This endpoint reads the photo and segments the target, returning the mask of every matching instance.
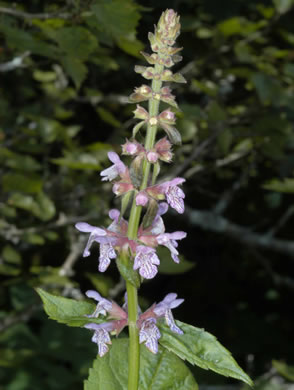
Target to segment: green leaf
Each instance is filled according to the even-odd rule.
[[[273,0],[274,5],[277,11],[281,14],[285,13],[290,10],[290,8],[294,5],[294,1],[292,0]]]
[[[31,174],[30,176],[19,174],[21,173],[9,173],[2,176],[2,183],[3,191],[5,192],[16,191],[28,193],[37,193],[41,191],[43,182],[42,181],[40,177]]]
[[[137,5],[131,0],[124,0],[123,2],[120,0],[111,0],[113,1],[105,0],[96,0],[91,7],[91,11],[92,11],[97,21],[97,28],[102,31],[105,32],[113,38],[120,41],[122,37],[128,37],[134,33],[140,17],[140,15],[137,10]]]
[[[2,256],[5,261],[12,264],[20,264],[21,262],[21,257],[20,253],[16,250],[10,245],[5,245],[2,251]]]
[[[54,39],[58,44],[60,48],[68,57],[73,58],[77,58],[81,61],[87,60],[90,54],[95,51],[98,47],[98,43],[96,37],[87,29],[83,27],[77,26],[71,27],[64,27],[54,30],[50,33],[50,37]]]
[[[263,188],[267,190],[269,190],[286,193],[294,193],[294,178],[285,178],[282,180],[274,179],[263,185]]]
[[[79,301],[54,295],[49,293],[45,291],[38,287],[36,290],[40,296],[42,300],[44,305],[44,309],[50,319],[55,320],[60,323],[66,324],[66,325],[74,327],[81,327],[90,322],[101,323],[102,321],[101,319],[93,318],[90,319],[84,316],[93,313],[95,309],[95,305],[91,303],[84,301]]]
[[[204,369],[210,369],[222,375],[232,377],[240,380],[252,386],[253,386],[253,382],[245,372],[241,369],[228,350],[221,345],[214,336],[200,328],[197,328],[179,321],[176,321],[177,325],[183,330],[184,334],[180,335],[172,332],[167,325],[160,324],[159,326],[162,336],[159,340],[160,344],[184,360],[186,360],[190,363],[198,366]]]
[[[238,34],[241,34],[243,29],[240,19],[241,18],[235,17],[234,17],[229,19],[228,19],[218,25],[219,30],[227,37]]]
[[[140,348],[140,372],[139,376],[140,380],[139,387],[140,390],[198,390],[198,387],[191,373],[184,363],[173,354],[159,347],[159,352],[155,355],[150,352],[142,345]],[[128,386],[128,339],[113,339],[108,353],[102,359],[98,356],[89,372],[89,378],[84,383],[84,390],[127,390]]]
[[[74,82],[77,89],[79,89],[82,83],[85,79],[87,75],[88,71],[88,69],[80,59],[74,57],[70,57],[64,56],[61,61],[65,69],[65,70],[72,79]]]
[[[121,126],[121,122],[115,118],[115,116],[108,110],[102,107],[98,107],[97,110],[98,113],[101,119],[105,122],[109,124],[114,127],[119,127]]]
[[[294,382],[294,366],[290,366],[283,362],[277,361],[278,360],[273,360],[272,363],[273,367],[277,370],[278,373],[288,380],[292,382]]]

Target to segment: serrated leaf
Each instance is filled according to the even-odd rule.
[[[159,347],[159,352],[155,355],[150,352],[142,345],[140,348],[140,372],[139,376],[140,380],[139,387],[140,390],[198,390],[198,387],[191,373],[184,363],[173,354]],[[84,383],[84,390],[127,390],[128,386],[128,339],[123,338],[121,339],[112,340],[112,344],[108,353],[102,358],[98,357],[94,362],[93,368],[89,370],[89,378]]]
[[[209,369],[222,375],[238,379],[253,387],[253,383],[249,376],[242,370],[232,356],[230,352],[217,341],[216,337],[207,332],[203,329],[197,328],[179,321],[176,321],[177,325],[183,330],[184,334],[180,335],[172,332],[168,326],[160,323],[159,327],[162,335],[159,341],[161,345],[177,355],[182,359],[187,361],[204,369]]]
[[[66,325],[74,327],[81,327],[89,322],[100,323],[104,320],[96,318],[92,318],[90,319],[84,316],[93,313],[95,309],[95,305],[89,302],[83,301],[78,301],[73,299],[65,298],[61,296],[57,296],[49,293],[38,287],[36,290],[40,296],[42,300],[44,305],[44,309],[50,319],[55,320],[60,323],[66,324]]]

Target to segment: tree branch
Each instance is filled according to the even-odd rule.
[[[22,11],[12,8],[0,7],[0,13],[8,14],[17,17],[24,19],[45,19],[55,18],[57,17],[62,19],[66,19],[70,18],[71,14],[66,12],[45,13],[39,13],[33,14]]]
[[[294,257],[294,241],[290,241],[286,240],[273,238],[265,233],[266,234],[257,233],[253,232],[249,229],[236,224],[211,211],[207,211],[197,210],[186,207],[186,211],[185,215],[186,217],[192,225],[201,227],[203,229],[227,235],[244,244],[272,250]]]

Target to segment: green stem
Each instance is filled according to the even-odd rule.
[[[138,301],[137,288],[129,282],[126,282],[128,301],[128,308],[129,344],[129,357],[128,386],[128,390],[138,390],[139,378],[140,358],[139,333],[136,324],[138,316]],[[137,239],[137,234],[141,216],[142,206],[136,206],[135,196],[134,198],[130,214],[128,229],[128,238],[132,240]],[[157,125],[152,126],[148,123],[145,145],[145,149],[148,150],[153,148],[155,141],[157,129]],[[140,190],[144,190],[148,186],[148,182],[151,164],[146,160],[144,160],[142,168],[143,172],[143,176]],[[149,116],[153,117],[158,116],[160,100],[155,98],[149,99]],[[152,80],[152,89],[155,94],[159,93],[161,88],[162,82],[159,80]],[[163,70],[163,65],[155,65],[155,73],[160,74]]]

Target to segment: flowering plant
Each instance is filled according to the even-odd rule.
[[[129,100],[134,103],[148,101],[148,111],[138,104],[134,112],[134,118],[140,120],[133,128],[132,138],[122,145],[122,154],[130,156],[133,160],[128,168],[118,154],[112,151],[107,154],[112,165],[101,172],[102,181],[108,181],[113,183],[112,191],[117,197],[121,197],[121,210],[111,209],[108,215],[112,221],[108,228],[92,226],[86,222],[77,222],[76,230],[90,235],[83,253],[83,257],[88,257],[93,243],[98,242],[100,249],[98,264],[98,272],[105,272],[112,261],[116,262],[119,271],[126,283],[125,303],[121,307],[115,302],[102,297],[98,292],[92,290],[86,291],[86,296],[97,303],[82,302],[55,296],[38,289],[49,317],[70,326],[80,326],[92,331],[92,341],[98,346],[98,355],[85,386],[86,390],[128,389],[133,390],[149,388],[156,389],[197,389],[197,385],[189,370],[183,365],[180,358],[205,369],[210,369],[224,375],[240,379],[251,385],[251,380],[237,364],[228,351],[221,346],[213,336],[201,329],[176,321],[171,312],[185,300],[177,298],[177,293],[169,293],[159,302],[142,312],[138,304],[138,288],[145,279],[152,279],[157,275],[160,259],[157,253],[157,246],[164,246],[168,248],[174,262],[179,263],[178,241],[186,237],[186,233],[182,231],[166,232],[162,216],[167,212],[170,206],[180,214],[184,213],[184,201],[185,195],[181,187],[185,180],[179,177],[163,182],[156,182],[160,171],[160,162],[170,163],[172,159],[172,144],[180,145],[182,137],[175,127],[176,117],[171,107],[160,112],[159,108],[161,100],[177,110],[177,105],[169,87],[163,86],[163,82],[185,83],[183,76],[169,69],[182,58],[177,54],[181,49],[173,46],[180,32],[179,16],[172,10],[167,10],[162,14],[154,33],[148,33],[153,54],[142,53],[150,66],[136,66],[134,70],[148,80],[152,80],[151,86],[146,85],[136,88]],[[135,135],[146,126],[146,136],[144,145],[138,142]],[[129,330],[129,338],[118,337],[126,326]],[[156,142],[156,135],[160,128],[167,134]],[[129,219],[125,219],[130,202]],[[122,359],[127,352],[128,359]]]

